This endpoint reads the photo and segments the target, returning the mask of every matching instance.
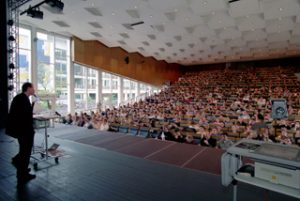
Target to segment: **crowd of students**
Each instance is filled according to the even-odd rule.
[[[222,148],[228,146],[233,141],[243,138],[255,139],[286,144],[300,144],[300,130],[300,83],[295,74],[297,68],[293,67],[269,67],[267,68],[250,68],[242,70],[234,70],[230,69],[218,70],[211,70],[187,73],[183,76],[175,83],[158,93],[140,101],[117,108],[107,109],[104,111],[91,112],[90,114],[82,113],[73,115],[69,114],[64,120],[65,123],[74,124],[80,126],[102,130],[116,130],[116,124],[139,129],[143,128],[149,130],[149,137],[154,137],[160,139],[192,144],[199,144],[203,146],[220,147]],[[273,120],[271,116],[271,99],[284,98],[287,102],[289,118],[281,120]]]

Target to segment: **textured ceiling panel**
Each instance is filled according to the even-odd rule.
[[[261,30],[246,31],[248,32],[243,33],[243,39],[247,41],[253,41],[262,40],[267,38],[267,34],[264,30],[260,29]]]
[[[295,26],[294,19],[291,17],[287,17],[289,18],[283,18],[279,20],[280,19],[271,20],[267,21],[266,30],[267,33],[282,32],[291,30]]]
[[[294,44],[298,44],[300,47],[300,35],[297,35],[293,36],[290,38],[290,42]]]
[[[60,27],[69,27],[71,26],[66,23],[67,22],[61,21],[54,21],[52,22]]]
[[[84,9],[87,11],[91,14],[95,16],[102,16],[102,15],[101,11],[97,8],[93,7],[88,7]]]
[[[96,37],[102,37],[102,35],[100,33],[96,32],[91,32],[92,35]]]
[[[267,40],[270,42],[275,42],[284,41],[288,41],[291,36],[290,32],[282,32],[278,33],[273,33],[268,35]]]
[[[261,2],[261,6],[264,12],[265,19],[277,19],[281,17],[283,18],[284,17],[295,16],[299,15],[300,11],[299,1],[297,0],[273,0],[271,1],[263,1]]]
[[[235,28],[224,28],[224,29],[220,31],[219,36],[220,38],[225,40],[226,39],[231,39],[240,38],[242,35],[242,33]]]
[[[140,15],[138,10],[133,10],[135,9],[131,10],[126,10],[127,14],[133,18],[138,19],[140,18]]]
[[[230,16],[225,12],[216,12],[215,14],[210,16],[207,20],[207,25],[208,23],[209,28],[214,29],[221,29],[225,27],[231,27],[235,26],[235,22],[234,18]]]
[[[208,15],[212,13],[213,12],[217,11],[224,10],[228,9],[228,4],[223,0],[190,0],[190,6],[194,13],[204,16],[202,15]]]
[[[229,9],[229,14],[233,17],[239,17],[247,15],[256,14],[257,14],[262,12],[260,8],[259,1],[257,0],[241,0],[243,1],[238,1],[230,4]]]
[[[102,26],[97,22],[89,22],[90,25],[95,28],[102,28]]]
[[[239,30],[242,31],[249,31],[255,29],[261,29],[265,27],[266,25],[266,23],[264,19],[263,20],[263,15],[253,15],[251,16],[241,17],[237,19],[237,25]]]
[[[39,8],[45,13],[43,21],[37,20],[24,15],[20,16],[20,23],[68,36],[74,35],[84,40],[97,40],[110,47],[120,47],[129,52],[138,52],[144,56],[151,56],[157,59],[163,59],[169,62],[179,62],[187,64],[234,61],[253,57],[251,59],[272,58],[284,55],[300,55],[299,41],[300,29],[300,0],[242,0],[231,3],[225,0],[112,0],[91,1],[87,0],[63,0],[65,7],[62,13],[56,14],[50,9],[43,6]],[[142,20],[145,23],[134,26],[131,25]],[[19,9],[24,10],[28,8],[24,6]]]

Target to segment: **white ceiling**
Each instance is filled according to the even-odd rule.
[[[56,14],[50,11],[46,5],[40,8],[44,13],[44,20],[32,19],[23,14],[20,18],[20,23],[33,25],[49,31],[66,35],[74,35],[84,40],[97,40],[110,47],[120,47],[129,52],[138,52],[146,57],[152,56],[158,60],[165,60],[169,63],[177,63],[186,65],[270,58],[275,58],[300,55],[300,0],[242,0],[231,3],[226,0],[62,0],[65,5],[63,14]],[[21,12],[30,5],[34,5],[40,1],[34,0],[20,8]],[[127,25],[143,20],[146,23],[132,27]]]

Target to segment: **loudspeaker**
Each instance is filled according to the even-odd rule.
[[[129,64],[129,57],[127,55],[124,59],[125,63],[128,64]]]
[[[283,119],[288,118],[288,113],[286,100],[284,99],[273,99],[272,101],[271,99],[272,106],[272,110],[271,117],[274,119]]]

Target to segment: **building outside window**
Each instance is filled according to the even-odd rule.
[[[75,87],[74,91],[75,95],[75,111],[89,110],[94,109],[97,107],[96,98],[98,92],[97,91],[97,70],[89,68],[85,66],[74,63],[74,81]]]
[[[120,82],[119,84],[120,77],[106,72],[102,72],[102,105],[105,107],[117,107],[119,103],[118,100],[119,94]]]
[[[67,77],[70,60],[70,39],[62,37],[41,32],[37,32],[37,39],[36,43],[37,55],[37,88],[38,94],[48,94],[55,95],[56,99],[56,103],[55,108],[58,112],[63,114],[67,113],[68,97],[68,90]],[[45,110],[50,109],[48,104],[44,104],[43,106]]]
[[[81,111],[94,109],[98,106],[96,102],[97,97],[101,97],[100,102],[103,107],[116,107],[120,104],[127,101],[138,100],[138,94],[143,94],[149,91],[153,91],[153,87],[149,85],[107,72],[98,73],[98,70],[82,65],[74,63],[73,68],[74,74],[70,75],[71,54],[70,47],[71,42],[69,38],[53,33],[37,30],[28,26],[19,27],[19,53],[18,58],[20,87],[25,82],[31,82],[36,83],[36,94],[41,95],[55,97],[56,102],[54,103],[40,101],[41,111],[47,111],[54,107],[56,111],[64,115],[68,112],[68,103],[72,102],[75,104],[74,111]],[[73,89],[70,88],[69,78],[73,79],[74,84]],[[32,58],[37,58],[33,62]],[[36,68],[36,72],[31,71]],[[34,42],[30,39],[35,38]],[[101,91],[96,90],[101,89]]]
[[[23,83],[31,81],[31,30],[19,27],[19,54],[18,58],[19,70],[19,78],[20,84],[19,88],[20,90]]]

